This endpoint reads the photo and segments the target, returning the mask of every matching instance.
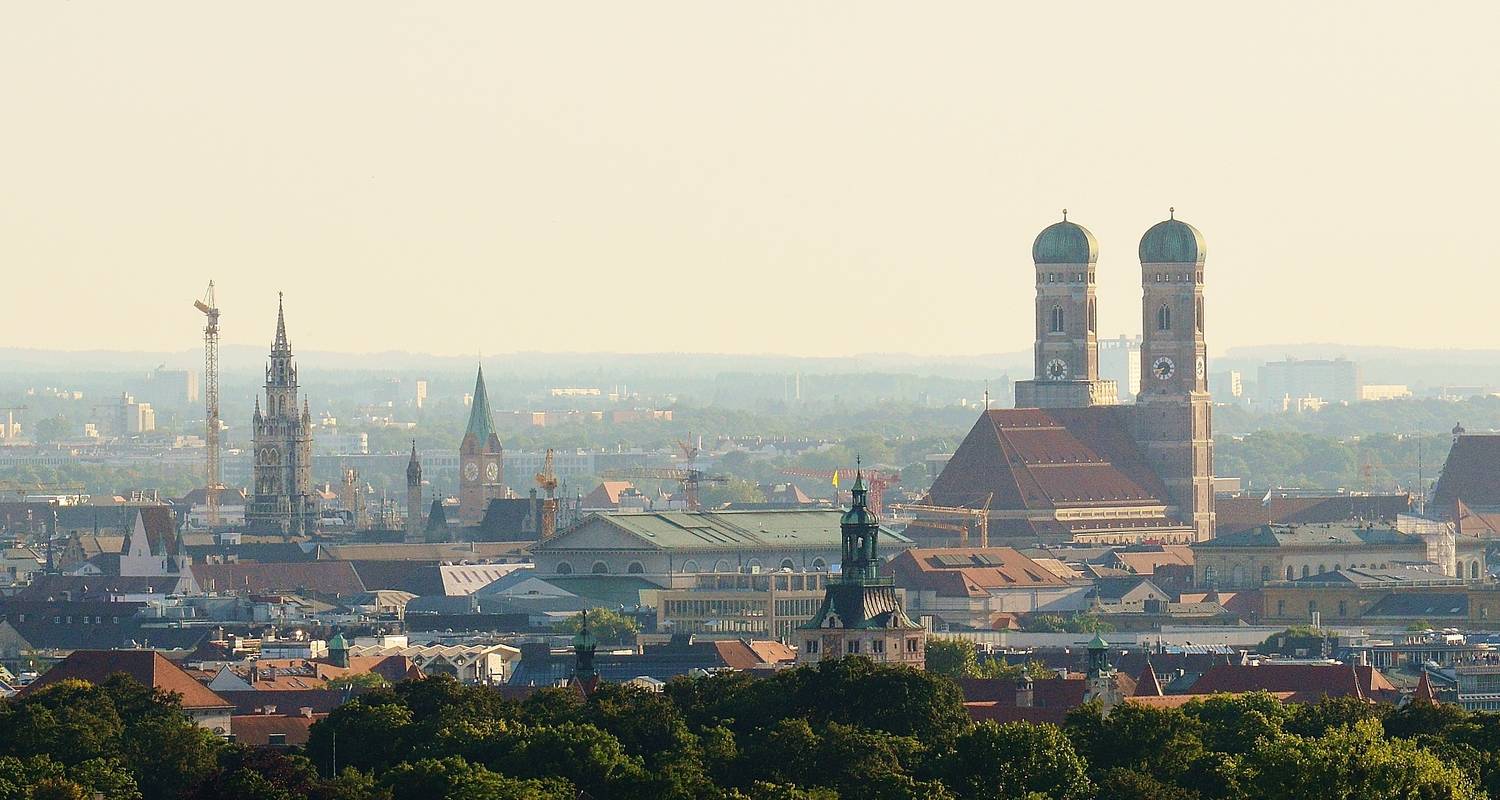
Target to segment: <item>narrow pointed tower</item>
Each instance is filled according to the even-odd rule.
[[[422,497],[422,468],[417,454],[415,441],[413,439],[409,461],[406,469],[407,487],[407,494],[405,532],[405,541],[411,543],[424,541]]]
[[[478,370],[467,430],[460,446],[459,455],[460,480],[459,495],[459,521],[463,526],[476,526],[482,521],[490,500],[505,498],[505,486],[503,482],[503,449],[497,435],[481,366]]]

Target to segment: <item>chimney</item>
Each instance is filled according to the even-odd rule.
[[[306,718],[312,718],[313,714],[313,708],[304,706],[299,708],[298,711],[300,716]]]

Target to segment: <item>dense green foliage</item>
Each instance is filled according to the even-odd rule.
[[[175,701],[120,676],[99,687],[68,681],[0,706],[0,800],[103,797],[109,800],[227,800],[322,798],[333,800],[564,800],[569,798],[775,800],[862,798],[1121,800],[1304,800],[1372,798],[1475,800],[1500,792],[1500,715],[1472,714],[1452,706],[1414,705],[1399,709],[1341,698],[1310,705],[1285,705],[1270,695],[1217,696],[1168,710],[1123,704],[1106,715],[1092,703],[1070,713],[1064,725],[970,722],[955,684],[945,676],[848,658],[759,678],[737,673],[673,680],[662,693],[604,683],[586,700],[572,689],[546,688],[519,702],[492,690],[435,677],[367,691],[315,725],[306,752],[251,749],[223,742],[192,726]]]

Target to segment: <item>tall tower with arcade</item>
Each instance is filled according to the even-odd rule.
[[[1203,287],[1206,247],[1202,234],[1193,226],[1175,219],[1175,208],[1167,219],[1149,228],[1138,245],[1143,285],[1143,334],[1141,352],[1141,387],[1134,416],[1136,438],[1154,470],[1162,477],[1180,518],[1192,521],[1197,540],[1211,539],[1214,530],[1212,444],[1212,407],[1207,378]]]
[[[1116,404],[1118,391],[1114,382],[1100,379],[1097,337],[1096,283],[1097,241],[1090,231],[1069,219],[1064,209],[1063,220],[1045,228],[1034,240],[1032,251],[1036,282],[1034,378],[1016,384],[1016,406],[1022,408],[1070,408]]]

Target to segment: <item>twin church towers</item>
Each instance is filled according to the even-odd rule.
[[[1206,245],[1199,230],[1175,217],[1175,209],[1168,219],[1149,227],[1138,245],[1142,284],[1141,388],[1128,419],[1129,434],[1163,483],[1183,522],[1192,524],[1198,540],[1212,535],[1212,474],[1211,401],[1207,381],[1203,286]],[[1100,379],[1097,337],[1096,282],[1097,241],[1090,231],[1066,218],[1042,230],[1032,247],[1036,284],[1036,327],[1034,351],[1034,379],[1016,383],[1016,408],[1058,409],[1116,405],[1118,393],[1114,382]]]

